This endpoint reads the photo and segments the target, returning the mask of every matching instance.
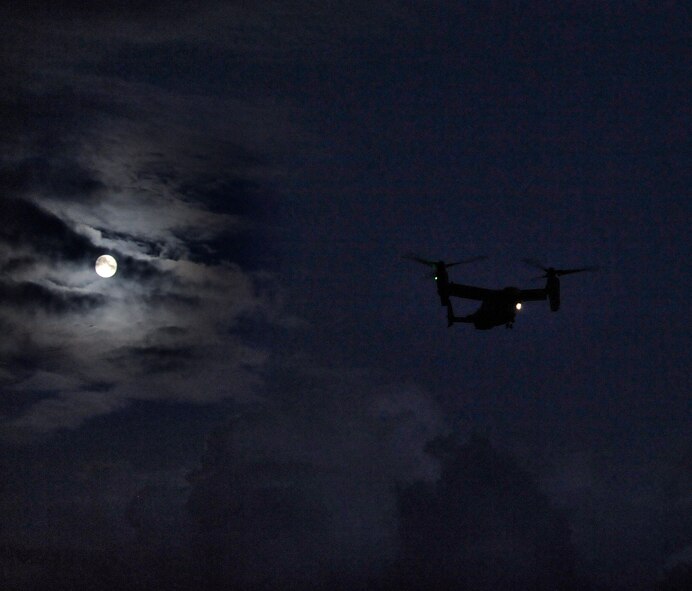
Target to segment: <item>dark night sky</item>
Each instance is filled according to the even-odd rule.
[[[692,463],[688,302],[690,201],[689,10],[683,3],[355,2],[336,4],[299,0],[288,2],[113,2],[99,9],[64,1],[46,9],[34,2],[1,9],[0,168],[0,559],[3,587],[20,590],[77,588],[406,589],[668,589],[692,572]],[[560,313],[539,302],[524,306],[513,330],[445,326],[445,313],[423,268],[401,259],[407,253],[448,260],[486,254],[489,259],[450,271],[452,280],[489,287],[541,287],[522,257],[564,267],[598,265],[601,272],[563,278]],[[92,263],[104,251],[117,257],[120,269],[112,279],[98,279]],[[472,311],[474,302],[458,302],[457,310]]]

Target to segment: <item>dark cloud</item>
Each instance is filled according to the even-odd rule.
[[[238,60],[238,53],[204,41],[188,41],[176,39],[151,45],[131,43],[121,47],[97,62],[85,65],[83,69],[87,72],[113,77],[136,83],[149,83],[170,91],[187,93],[191,90],[186,85],[189,80],[196,79],[196,90],[208,93],[216,93],[227,91],[232,82],[228,75],[229,65]],[[246,164],[252,163],[256,158],[238,146],[236,155],[244,159]],[[203,75],[199,77],[201,64],[205,65]]]
[[[130,579],[127,575],[127,569],[119,555],[112,552],[91,552],[58,546],[27,547],[17,543],[0,545],[0,564],[2,564],[4,583],[11,589],[22,591],[39,588],[48,591],[58,591],[66,589],[87,589],[93,586],[101,588],[129,588]]]
[[[177,336],[180,337],[184,336],[188,331],[184,328],[177,326],[167,326],[158,328],[158,332],[164,335],[175,337]]]
[[[159,373],[178,372],[199,361],[201,354],[197,349],[191,346],[137,346],[115,351],[109,360],[131,371],[136,367],[143,373]]]
[[[184,307],[191,307],[200,305],[202,301],[200,297],[195,296],[191,294],[177,293],[174,291],[166,292],[160,289],[154,289],[151,294],[145,296],[143,300],[152,305],[172,305]]]
[[[307,588],[327,588],[334,580],[337,588],[348,588],[382,576],[386,564],[394,557],[396,545],[395,485],[434,473],[436,462],[422,453],[424,440],[441,428],[434,408],[416,388],[386,382],[366,372],[311,367],[307,363],[271,376],[270,384],[261,400],[237,412],[235,417],[211,434],[200,468],[190,475],[191,486],[188,507],[195,524],[194,545],[212,588],[237,585],[243,588],[281,588],[292,585]]]
[[[53,159],[43,156],[38,156],[33,158],[8,164],[0,171],[0,183],[10,192],[16,196],[32,192],[38,193],[49,198],[70,198],[80,200],[88,200],[94,198],[102,192],[106,185],[96,178],[94,172],[87,169],[76,162],[67,160]]]
[[[654,587],[655,591],[685,591],[692,588],[692,560],[691,562],[678,564],[667,570]]]
[[[451,437],[433,439],[425,449],[441,464],[439,479],[402,483],[393,478],[384,497],[373,471],[370,482],[353,473],[345,478],[334,465],[326,471],[313,462],[294,462],[287,457],[283,429],[273,431],[282,443],[272,452],[266,446],[258,455],[259,434],[266,426],[266,417],[258,416],[239,419],[210,438],[202,466],[190,476],[192,487],[187,506],[196,524],[192,542],[210,588],[237,586],[250,589],[291,587],[351,589],[366,585],[374,589],[560,589],[584,589],[588,586],[576,576],[575,553],[566,515],[552,505],[531,476],[512,458],[496,450],[486,439],[476,436],[464,444]],[[377,501],[372,513],[364,510],[364,499],[354,493],[347,478],[355,479],[358,487]],[[357,527],[348,521],[356,515],[368,520]],[[371,546],[361,526],[379,541]],[[371,457],[371,471],[379,460]]]
[[[588,576],[593,585],[617,589],[652,588],[658,575],[666,568],[685,561],[686,549],[692,546],[692,520],[690,516],[692,471],[689,465],[689,444],[685,441],[682,445],[662,453],[649,448],[647,461],[637,460],[636,465],[630,465],[620,448],[581,454],[564,462],[559,473],[545,480],[544,485],[552,498],[569,516],[575,546],[578,550],[577,567]]]
[[[100,16],[106,19],[119,15],[132,18],[162,16],[167,12],[164,8],[179,10],[188,3],[183,0],[175,2],[161,2],[153,1],[142,5],[133,0],[110,0],[97,6],[82,7],[78,1],[63,1],[57,6],[50,7],[40,2],[29,1],[15,11],[30,14],[45,15],[52,18],[62,18],[72,20],[76,18],[87,20]]]
[[[12,256],[0,265],[0,275],[10,276],[18,272],[25,271],[32,267],[36,262],[36,258],[29,256]]]
[[[64,220],[32,202],[24,199],[12,198],[0,201],[0,215],[4,221],[0,230],[0,241],[4,242],[9,248],[24,248],[39,254],[44,258],[74,261],[94,260],[99,251],[87,237],[77,232]]]
[[[133,235],[122,231],[114,231],[107,227],[96,226],[95,229],[100,232],[102,237],[107,240],[117,241],[121,241],[135,245],[138,251],[143,254],[152,257],[156,257],[161,256],[166,247],[165,243],[161,241],[151,241],[142,236]]]
[[[187,181],[179,187],[181,194],[188,196],[203,203],[214,212],[244,215],[250,215],[258,213],[263,193],[267,191],[267,187],[262,187],[257,181],[250,178],[227,176],[221,178],[216,177],[198,178]],[[266,164],[258,160],[256,156],[239,151],[237,158],[239,162],[243,162],[249,167]]]
[[[0,342],[4,344],[12,343],[13,347],[5,346],[2,351],[2,361],[6,368],[11,368],[13,373],[20,376],[32,371],[39,365],[41,360],[46,360],[56,349],[43,347],[34,340],[37,335],[33,335],[18,323],[0,315],[0,330],[6,339]],[[6,380],[8,375],[3,376]]]
[[[81,152],[84,136],[105,120],[116,118],[130,121],[136,112],[132,104],[119,95],[93,84],[84,84],[72,77],[56,74],[46,63],[36,63],[35,70],[44,73],[39,82],[26,76],[26,65],[21,65],[7,72],[8,86],[6,93],[0,96],[0,111],[6,115],[7,124],[0,133],[0,140],[7,150],[2,159],[0,168],[10,184],[21,191],[32,187],[43,188],[53,187],[58,195],[77,197],[75,190],[80,187],[85,188],[92,197],[102,188],[97,173],[86,165]],[[66,179],[60,179],[60,171],[67,173]]]
[[[0,491],[0,501],[5,511],[13,509],[11,517],[6,513],[0,533],[0,565],[3,575],[3,584],[9,589],[24,591],[35,589],[55,590],[99,588],[110,589],[150,589],[154,581],[163,582],[171,578],[171,588],[175,588],[175,578],[189,580],[184,569],[189,554],[175,551],[180,544],[187,544],[184,505],[184,481],[176,482],[175,473],[140,472],[128,462],[83,451],[83,446],[67,457],[65,441],[53,441],[45,444],[44,450],[57,448],[60,452],[51,458],[42,451],[35,456],[27,448],[0,466],[4,479]]]
[[[377,468],[371,464],[370,482],[357,473],[342,473],[319,462],[290,460],[295,434],[260,413],[237,418],[210,436],[201,466],[190,475],[190,489],[173,474],[137,474],[129,465],[100,461],[80,461],[74,475],[65,477],[62,467],[46,466],[52,492],[44,518],[51,528],[61,527],[61,536],[25,538],[0,545],[0,561],[11,581],[40,580],[47,590],[90,586],[144,589],[170,582],[172,588],[237,589],[474,589],[581,589],[571,576],[572,552],[563,516],[550,505],[516,461],[496,451],[486,440],[476,438],[466,443],[452,443],[452,439],[437,439],[427,448],[442,468],[439,478],[396,486],[392,479],[387,495],[398,498],[398,512],[386,503],[374,483],[378,479]],[[271,450],[271,438],[257,437],[265,427],[280,439]],[[376,495],[371,514],[361,512],[368,496]],[[378,543],[361,545],[358,541],[377,532]],[[380,538],[386,530],[392,538]]]
[[[141,282],[150,284],[167,279],[167,283],[171,284],[175,283],[175,278],[168,272],[162,270],[154,263],[149,260],[144,260],[121,254],[114,250],[113,254],[116,258],[118,262],[118,271],[123,278],[135,282]],[[155,294],[151,297],[156,298]]]
[[[415,483],[401,489],[398,494],[400,550],[395,576],[400,588],[423,589],[471,589],[475,590],[532,589],[577,589],[574,567],[575,555],[566,516],[553,507],[534,481],[512,458],[497,451],[487,439],[475,435],[468,443],[461,444],[453,437],[439,438],[430,442],[426,448],[441,463],[441,476],[435,483]]]
[[[227,584],[248,587],[267,585],[274,587],[292,583],[306,585],[325,574],[321,562],[334,560],[325,551],[332,542],[329,532],[330,516],[328,507],[319,498],[320,476],[309,465],[273,462],[227,463],[228,457],[222,466],[216,466],[211,474],[208,458],[202,471],[192,475],[193,492],[188,502],[188,507],[199,528],[194,542],[203,561],[203,570],[214,588]]]
[[[78,294],[60,291],[31,282],[23,282],[19,283],[0,281],[0,306],[8,306],[30,312],[38,310],[53,314],[77,313],[87,311],[103,305],[106,301],[105,297],[99,294]]]

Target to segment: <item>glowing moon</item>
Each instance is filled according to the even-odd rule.
[[[113,276],[116,272],[117,268],[117,263],[115,258],[110,255],[106,254],[98,257],[95,264],[95,270],[98,275],[104,278],[108,278]]]

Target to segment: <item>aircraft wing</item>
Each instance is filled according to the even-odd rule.
[[[519,295],[518,299],[523,302],[530,301],[542,301],[547,299],[547,290],[542,288],[540,289],[523,289],[519,291]]]
[[[482,301],[491,299],[497,296],[498,290],[484,288],[454,283],[449,283],[448,288],[448,295],[468,299]]]

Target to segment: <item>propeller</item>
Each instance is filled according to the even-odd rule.
[[[442,261],[433,261],[422,258],[414,254],[409,253],[409,254],[403,256],[404,259],[413,261],[428,266],[436,267],[440,264],[444,266],[444,268],[449,268],[461,264],[466,264],[477,261],[486,259],[486,256],[477,256],[465,259],[460,260],[450,263],[445,263]]]
[[[547,267],[534,259],[524,258],[523,262],[530,266],[540,269],[546,273],[540,276],[535,277],[535,279],[553,277],[557,277],[570,274],[589,271],[597,271],[599,267],[592,266],[570,269],[557,269],[553,267]]]
[[[480,255],[478,256],[472,257],[454,262],[445,264],[446,268],[452,267],[461,264],[466,264],[483,260],[487,259],[488,256]]]

